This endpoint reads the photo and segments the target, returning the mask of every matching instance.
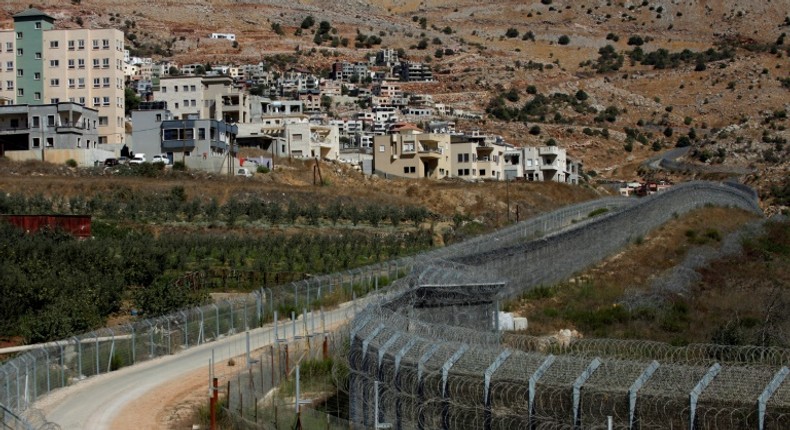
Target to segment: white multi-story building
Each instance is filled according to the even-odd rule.
[[[0,98],[7,98],[17,104],[35,105],[73,102],[98,110],[98,143],[122,143],[125,135],[124,118],[124,34],[118,29],[54,29],[54,18],[36,9],[31,8],[14,16],[14,28],[0,31]]]
[[[519,178],[528,181],[552,181],[579,184],[580,163],[568,157],[565,149],[557,146],[540,146],[538,147],[523,147],[510,149],[506,152],[504,172],[506,178],[511,179]]]

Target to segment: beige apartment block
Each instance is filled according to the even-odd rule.
[[[374,172],[385,175],[409,178],[443,178],[451,175],[452,164],[450,150],[450,135],[445,134],[424,133],[413,125],[393,129],[393,134],[379,136],[375,136],[373,146],[374,157],[373,166]]]
[[[468,179],[503,180],[504,156],[508,146],[497,143],[489,139],[480,139],[474,140],[459,136],[453,136],[451,146],[451,171],[450,176]]]
[[[98,110],[99,123],[98,127],[99,143],[122,143],[125,135],[124,124],[124,33],[116,29],[54,29],[54,19],[35,8],[14,15],[14,29],[0,31],[0,97],[10,98],[19,104],[56,104],[62,102],[73,102]]]
[[[168,76],[160,78],[159,90],[154,92],[154,100],[167,102],[167,106],[175,119],[197,118],[223,120],[229,123],[245,123],[250,121],[249,94],[235,87],[231,78],[227,77]]]

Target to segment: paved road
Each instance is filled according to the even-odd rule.
[[[158,386],[169,381],[176,385],[181,377],[202,368],[207,370],[206,378],[208,386],[208,366],[214,349],[216,362],[246,353],[246,333],[241,333],[192,348],[173,355],[163,357],[121,369],[115,372],[94,377],[54,392],[42,398],[33,406],[42,410],[49,421],[58,424],[64,429],[109,429],[115,417],[127,403],[145,395]],[[353,318],[355,307],[350,303],[345,303],[337,309],[325,312],[325,323],[328,330],[343,324]],[[272,344],[275,340],[273,324],[250,331],[251,350]],[[279,337],[293,337],[292,326],[289,322],[285,333],[281,322]],[[296,324],[296,335],[303,335],[303,324]],[[357,301],[357,308],[368,302],[369,299]],[[307,324],[311,331],[312,319],[308,315]],[[318,316],[316,322],[316,330],[321,331]]]

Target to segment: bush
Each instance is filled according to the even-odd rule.
[[[536,125],[533,125],[529,130],[529,134],[534,135],[540,135],[541,131],[540,127]]]
[[[516,28],[512,28],[512,27],[506,30],[505,36],[509,38],[514,38],[518,37],[519,33],[519,32]]]
[[[565,35],[563,35],[559,37],[558,42],[561,45],[567,45],[570,43],[570,39],[569,36]]]
[[[257,173],[265,174],[270,172],[270,170],[269,168],[265,166],[259,165],[256,170]]]
[[[185,171],[188,169],[183,161],[177,161],[173,163],[173,170],[178,171]]]
[[[66,162],[67,167],[76,168],[78,164],[77,163],[74,159],[68,159]]]

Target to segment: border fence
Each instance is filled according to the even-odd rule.
[[[625,244],[674,216],[706,204],[733,206],[760,212],[754,197],[738,188],[724,184],[694,182],[677,186],[662,194],[642,199],[607,198],[570,206],[518,223],[494,233],[416,255],[339,273],[315,277],[273,288],[261,289],[247,296],[201,307],[186,309],[156,318],[142,320],[123,326],[103,329],[55,342],[41,345],[0,365],[0,403],[16,414],[30,410],[37,399],[52,391],[90,377],[233,335],[272,322],[276,314],[294,319],[301,314],[332,306],[383,289],[397,291],[419,286],[413,275],[419,272],[436,285],[446,285],[449,279],[457,285],[464,285],[471,279],[496,277],[506,282],[507,288],[498,294],[507,296],[533,286],[562,278],[605,257]],[[442,271],[423,270],[424,262],[444,262]],[[462,279],[458,279],[456,267],[474,266],[474,270],[464,272]],[[401,279],[394,288],[389,287],[395,279]],[[32,424],[24,428],[43,428]],[[478,330],[468,335],[481,335]]]
[[[562,344],[528,336],[499,333],[497,319],[489,317],[497,310],[497,302],[542,284],[556,282],[602,259],[679,214],[705,205],[732,206],[760,213],[752,194],[731,185],[697,182],[675,187],[669,191],[581,222],[570,228],[530,241],[463,254],[446,263],[427,261],[399,282],[412,288],[368,306],[352,323],[350,359],[350,414],[353,421],[370,428],[423,429],[600,428],[777,429],[790,427],[790,384],[783,383],[789,372],[790,349],[696,345],[676,347],[657,342],[603,339],[580,340]],[[480,288],[487,275],[489,283],[507,285],[499,290]],[[478,326],[458,322],[477,319]]]

